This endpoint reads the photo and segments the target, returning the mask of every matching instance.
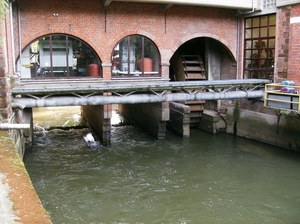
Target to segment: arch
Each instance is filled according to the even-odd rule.
[[[100,66],[101,65],[101,61],[97,53],[91,46],[81,39],[72,35],[68,35],[60,33],[52,33],[47,35],[39,36],[29,43],[26,46],[22,51],[21,59],[19,58],[17,65],[22,78],[52,78],[65,77],[69,78],[72,77],[89,76],[98,77],[102,74]]]
[[[232,53],[235,52],[236,52],[236,47],[231,44],[225,39],[217,35],[216,35],[209,33],[193,33],[195,34],[190,34],[185,36],[178,41],[176,45],[175,43],[172,49],[172,53],[174,54],[179,47],[190,40],[197,38],[202,38],[200,37],[207,38],[211,38],[221,43],[228,51],[228,52],[234,61],[236,61],[236,53]]]
[[[146,36],[138,34],[132,34],[125,36],[116,43],[112,51],[111,57],[112,67],[112,77],[136,77],[143,76],[141,77],[150,76],[160,76],[160,54],[157,46],[151,39]]]
[[[224,39],[218,40],[216,36],[212,35],[204,35],[200,36],[193,34],[185,37],[178,41],[178,47],[175,49],[171,49],[174,53],[170,59],[170,64],[169,77],[171,81],[178,81],[207,80],[230,79],[236,78],[236,67],[232,66],[236,61],[235,57],[231,50],[225,45],[220,41],[225,41]]]
[[[30,34],[32,35],[26,35],[26,38],[23,38],[22,41],[22,50],[31,43],[35,40],[41,37],[49,35],[57,35],[55,34],[68,35],[77,38],[83,41],[94,49],[100,59],[104,57],[101,54],[101,52],[97,52],[97,43],[93,41],[87,36],[82,32],[73,32],[67,31],[63,29],[54,29],[52,30],[45,30],[35,33]]]

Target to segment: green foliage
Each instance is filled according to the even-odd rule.
[[[1,19],[5,18],[3,17],[8,11],[8,7],[9,5],[8,0],[0,0],[1,2],[1,7],[0,5],[1,9],[0,14],[1,15]]]

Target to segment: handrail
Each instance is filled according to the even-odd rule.
[[[299,100],[300,96],[300,86],[297,86],[283,85],[280,83],[273,83],[271,84],[266,84],[265,87],[264,106],[277,109],[281,109],[294,110],[300,111],[300,104]]]

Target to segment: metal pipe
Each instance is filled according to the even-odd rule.
[[[14,36],[13,18],[13,14],[12,10],[13,12],[12,4],[14,3],[10,2],[10,22],[11,36],[11,40],[12,56],[12,60],[13,72],[16,73],[15,57],[15,51]]]
[[[30,124],[19,124],[5,123],[1,123],[0,126],[0,130],[4,130],[17,129],[30,129]]]
[[[102,96],[104,95],[96,96],[88,96],[84,97],[70,96],[50,96],[46,98],[14,98],[14,102],[19,104],[26,105],[27,108],[40,107],[65,106],[95,105],[120,104],[150,103],[163,102],[174,102],[192,100],[218,100],[229,99],[252,98],[261,98],[265,95],[263,90],[256,90],[247,92],[243,91],[221,92],[201,92],[193,94],[194,93],[171,93],[159,94],[155,95],[151,94],[144,94],[117,96]]]

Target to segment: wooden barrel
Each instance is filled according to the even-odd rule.
[[[99,66],[96,64],[90,64],[88,67],[88,72],[89,76],[95,77],[99,76]]]

